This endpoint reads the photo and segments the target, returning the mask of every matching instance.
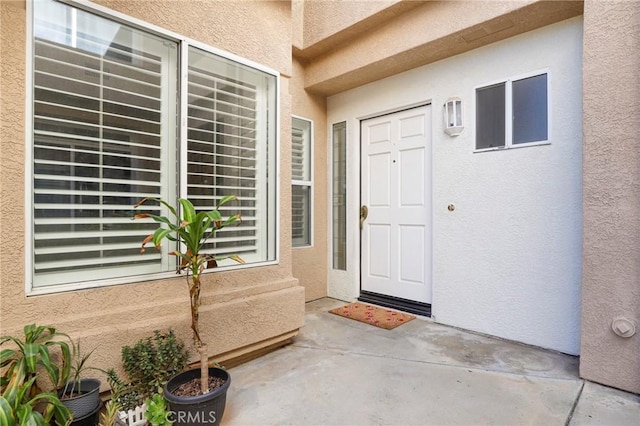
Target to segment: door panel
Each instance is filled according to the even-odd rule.
[[[431,106],[425,106],[361,121],[361,204],[368,206],[368,216],[363,225],[361,233],[361,287],[362,291],[423,303],[431,303],[431,127]]]
[[[412,149],[400,151],[400,161],[399,165],[400,173],[400,206],[404,207],[415,206],[424,206],[425,202],[424,198],[425,194],[424,157],[425,157],[424,148]]]
[[[369,274],[373,277],[385,279],[391,279],[390,270],[391,249],[390,232],[390,226],[382,224],[383,225],[372,225],[370,228],[370,235],[371,245],[375,246],[378,249],[369,253],[370,259],[370,263]]]
[[[371,154],[368,161],[370,162],[368,177],[369,185],[374,188],[369,197],[369,204],[373,207],[390,207],[391,196],[390,193],[391,188],[389,183],[391,176],[391,157],[390,153]]]

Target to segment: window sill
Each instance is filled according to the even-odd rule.
[[[305,249],[309,249],[314,248],[313,244],[307,244],[309,245],[292,246],[292,250]]]
[[[482,153],[487,152],[504,151],[523,148],[540,146],[551,145],[551,141],[544,141],[542,142],[536,142],[524,144],[518,144],[509,146],[501,147],[496,147],[481,149],[475,149],[472,153]]]
[[[147,282],[158,282],[176,279],[184,279],[185,274],[178,274],[174,271],[166,271],[157,273],[109,279],[63,284],[57,284],[39,287],[26,288],[25,293],[27,297],[38,296],[44,296],[62,293],[84,290],[93,290],[122,285],[126,285]],[[279,265],[279,259],[267,261],[257,262],[248,264],[226,265],[203,271],[204,274],[226,271],[232,271],[245,270],[275,265]]]

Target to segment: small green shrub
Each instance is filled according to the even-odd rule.
[[[188,353],[183,342],[177,338],[172,330],[165,333],[155,330],[153,337],[142,339],[133,346],[123,346],[122,353],[123,366],[129,380],[128,383],[112,372],[109,377],[110,385],[118,389],[119,397],[118,403],[125,411],[133,408],[137,405],[141,405],[146,399],[161,391],[163,386],[172,376],[186,368],[188,359]]]

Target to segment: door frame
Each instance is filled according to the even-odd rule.
[[[327,202],[327,259],[328,263],[327,280],[327,288],[328,296],[339,300],[350,301],[358,300],[362,296],[360,285],[361,245],[359,223],[359,212],[361,204],[361,134],[360,130],[361,122],[368,119],[428,105],[432,106],[431,123],[431,159],[430,170],[432,183],[431,188],[431,217],[435,219],[434,204],[434,145],[436,128],[441,128],[436,125],[436,116],[441,117],[430,97],[419,101],[395,106],[387,109],[381,108],[365,114],[346,114],[332,117],[327,123],[327,150],[328,154],[327,169],[327,180],[329,185],[326,198]],[[336,270],[332,268],[332,256],[333,252],[332,237],[333,228],[332,217],[332,197],[331,182],[333,175],[332,165],[333,151],[332,129],[334,125],[346,121],[347,159],[347,217],[346,221],[347,237],[347,270]],[[435,286],[434,277],[435,271],[433,266],[434,253],[433,249],[434,219],[431,224],[432,245],[431,258],[431,270],[432,290]],[[370,303],[381,305],[386,302],[377,299],[374,294],[370,299]],[[423,306],[418,315],[428,315]],[[396,308],[400,308],[401,301],[396,300],[394,304]],[[409,311],[404,306],[402,310]]]
[[[358,279],[359,295],[358,300],[364,302],[371,303],[429,317],[431,316],[431,303],[420,302],[389,295],[372,292],[363,290],[362,279],[362,256],[363,252],[362,243],[362,231],[358,225],[358,245],[359,275]],[[363,185],[362,176],[362,126],[365,121],[376,118],[392,115],[425,107],[430,107],[428,116],[426,119],[431,121],[430,125],[431,133],[427,142],[430,146],[424,149],[430,149],[430,158],[431,162],[424,165],[430,169],[426,171],[430,176],[430,187],[427,191],[430,197],[429,202],[431,206],[429,213],[431,216],[431,221],[430,238],[425,243],[431,245],[431,250],[433,247],[433,143],[434,138],[433,131],[433,105],[430,103],[419,104],[359,119],[359,137],[358,141],[359,153],[358,170],[359,176],[358,183],[359,205],[362,206],[362,189]],[[433,281],[433,253],[430,249],[431,256],[429,268],[430,276],[424,278]]]

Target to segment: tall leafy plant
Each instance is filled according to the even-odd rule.
[[[183,198],[179,199],[180,211],[162,199],[154,198],[146,198],[137,203],[133,208],[137,208],[149,202],[159,203],[167,208],[173,217],[162,216],[145,213],[136,214],[134,219],[150,218],[161,225],[154,232],[145,238],[142,244],[141,252],[145,253],[145,246],[149,243],[153,243],[156,249],[160,248],[162,240],[167,239],[173,242],[179,242],[178,248],[169,253],[179,258],[178,272],[185,271],[190,300],[191,316],[191,328],[193,332],[194,342],[200,356],[201,380],[201,393],[209,393],[208,381],[208,350],[200,335],[199,320],[199,315],[201,284],[201,275],[206,268],[216,267],[219,260],[229,258],[241,263],[245,263],[238,255],[231,255],[218,257],[211,254],[201,252],[205,244],[216,232],[230,225],[240,221],[240,215],[236,214],[225,219],[220,212],[220,207],[229,202],[235,200],[236,196],[226,196],[219,200],[214,210],[197,212],[191,201]]]
[[[53,326],[38,326],[30,324],[23,327],[24,337],[0,336],[0,346],[6,346],[0,352],[0,368],[4,372],[0,378],[0,388],[2,392],[0,398],[0,414],[2,418],[0,424],[47,424],[54,417],[59,424],[68,424],[71,414],[54,393],[42,392],[36,381],[43,373],[55,388],[66,382],[71,372],[71,363],[72,357],[70,348],[71,340],[67,334],[59,332]]]
[[[37,375],[25,382],[20,383],[19,376],[15,371],[9,383],[0,395],[0,425],[15,426],[27,425],[46,426],[50,425],[52,420],[55,419],[57,425],[66,425],[70,424],[72,416],[69,410],[59,399],[55,393],[49,392],[42,392],[33,394],[33,390],[38,388],[35,384]]]

